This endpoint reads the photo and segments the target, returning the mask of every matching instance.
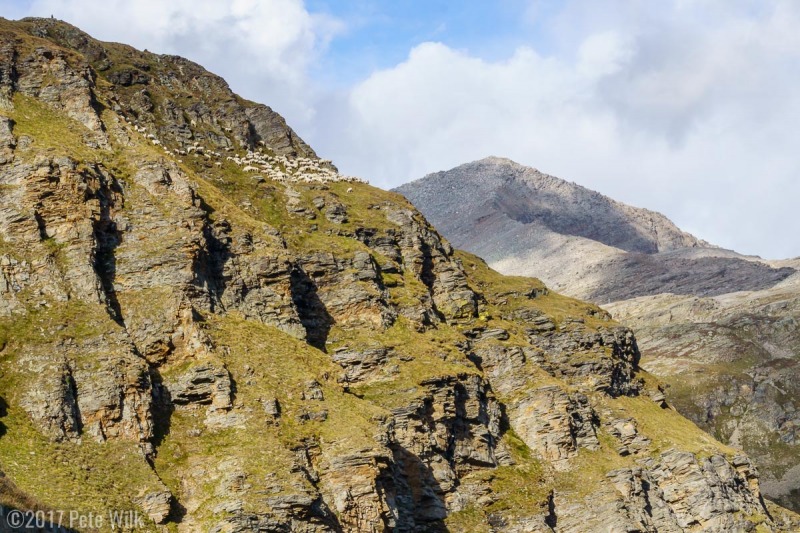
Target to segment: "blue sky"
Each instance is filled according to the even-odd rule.
[[[527,42],[543,49],[545,44],[537,23],[528,15],[529,3],[523,0],[502,0],[495,2],[470,0],[459,2],[437,0],[427,1],[379,1],[371,0],[337,1],[313,0],[306,3],[311,12],[328,14],[345,22],[346,28],[332,42],[314,71],[314,75],[327,82],[346,85],[367,77],[374,71],[396,65],[405,59],[412,48],[424,42],[436,41],[490,60],[504,58],[510,51]]]
[[[121,41],[151,51],[184,55],[225,78],[242,96],[271,105],[324,157],[332,159],[344,173],[358,175],[386,188],[489,155],[504,156],[634,205],[663,212],[687,230],[715,244],[771,258],[800,256],[800,218],[795,215],[800,189],[800,127],[800,2],[793,0],[533,0],[467,1],[281,0],[0,0],[0,14],[8,18],[53,15],[76,25],[99,39]]]

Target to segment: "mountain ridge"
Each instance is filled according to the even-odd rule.
[[[574,208],[568,203],[573,202],[579,207],[607,211],[617,210],[629,215],[628,224],[632,227],[620,236],[608,235],[607,231],[597,234],[598,242],[629,252],[654,253],[689,247],[717,248],[681,230],[662,214],[654,211],[629,206],[577,184],[568,182],[505,158],[490,156],[479,160],[456,167],[450,171],[434,173],[424,177],[418,185],[423,188],[424,181],[445,178],[451,171],[477,178],[484,172],[495,172],[495,176],[503,181],[503,186],[523,181],[536,193],[545,197],[538,206],[538,211],[525,204],[514,204],[513,201],[532,200],[531,195],[522,190],[509,191],[522,193],[522,198],[509,196],[500,184],[489,189],[493,196],[488,201],[498,205],[509,217],[522,223],[538,222],[556,232],[592,239],[592,235],[581,234],[592,231],[592,227],[577,227],[568,223],[575,217]],[[452,189],[456,194],[468,192],[463,179]],[[610,224],[590,212],[588,222],[599,221]],[[558,218],[564,210],[568,211],[565,217]],[[622,217],[616,217],[613,222],[618,222]],[[400,186],[397,190],[403,190],[405,186]]]
[[[712,295],[730,285],[746,290],[766,288],[793,274],[794,270],[786,267],[774,268],[763,261],[714,246],[681,230],[660,213],[629,206],[596,192],[502,158],[490,157],[428,176],[393,189],[410,199],[455,245],[484,257],[492,265],[505,273],[538,277],[555,289],[570,295],[603,303],[656,293],[663,284],[672,281],[671,293]],[[725,285],[717,283],[718,276],[729,277]]]

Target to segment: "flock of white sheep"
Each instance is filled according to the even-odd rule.
[[[313,159],[303,157],[291,158],[280,155],[273,156],[264,151],[263,147],[259,147],[259,151],[248,150],[245,156],[227,156],[225,159],[241,167],[243,171],[257,173],[269,179],[285,183],[312,183],[349,182],[366,183],[366,181],[355,177],[342,175],[332,169],[331,162],[327,160]]]
[[[361,178],[342,175],[332,168],[331,161],[327,160],[301,157],[292,158],[281,155],[270,155],[265,149],[264,143],[260,141],[257,151],[247,150],[246,155],[229,155],[224,157],[225,161],[236,164],[245,172],[257,173],[266,178],[283,183],[325,183],[336,182],[369,183]],[[152,133],[147,133],[147,128],[131,123],[133,129],[147,138],[152,145],[161,147],[166,154],[177,157],[203,157],[208,160],[215,160],[214,164],[219,167],[223,165],[223,154],[206,149],[197,142],[184,148],[170,150]],[[183,162],[182,158],[177,161]]]

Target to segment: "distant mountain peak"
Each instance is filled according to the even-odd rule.
[[[661,213],[628,205],[582,186],[547,174],[502,157],[491,156],[444,171],[433,173],[395,189],[418,207],[454,245],[477,254],[503,273],[538,277],[557,290],[601,303],[661,292],[704,295],[718,294],[735,290],[755,290],[772,286],[792,273],[793,269],[775,269],[752,258],[721,249],[682,230]]]
[[[434,173],[396,189],[414,202],[420,202],[423,206],[430,203],[432,220],[439,221],[447,235],[448,213],[456,209],[463,213],[459,224],[463,222],[464,209],[470,210],[476,221],[495,215],[503,215],[522,224],[533,224],[560,234],[586,238],[624,251],[650,254],[683,248],[712,247],[708,243],[681,230],[664,215],[650,210],[632,207],[584,187],[544,173],[506,158],[491,156],[442,172]],[[457,189],[458,193],[437,199],[432,197],[441,188]]]

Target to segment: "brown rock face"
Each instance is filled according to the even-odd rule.
[[[761,502],[757,475],[747,459],[717,443],[665,405],[657,382],[639,369],[639,353],[633,334],[596,307],[552,293],[534,279],[501,277],[478,258],[455,250],[400,196],[339,178],[329,165],[309,163],[314,153],[269,109],[232,96],[223,81],[182,59],[149,54],[94,40],[62,22],[30,20],[0,23],[0,46],[8,60],[0,77],[8,109],[0,133],[0,467],[26,497],[0,499],[0,505],[100,513],[123,509],[141,513],[146,531],[578,531],[600,529],[634,531],[790,529],[794,516]],[[270,162],[306,169],[274,179],[254,174],[235,161]]]

